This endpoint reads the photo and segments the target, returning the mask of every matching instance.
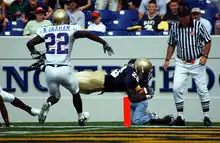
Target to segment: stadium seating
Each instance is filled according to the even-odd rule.
[[[122,11],[115,12],[114,17],[114,19],[126,20],[130,20],[137,21],[138,19],[138,11],[134,10],[120,10]]]
[[[109,30],[126,30],[126,28],[134,25],[133,22],[134,21],[124,20],[119,19],[117,20],[112,20],[108,23],[106,23],[106,28],[107,26]]]
[[[191,7],[191,8],[198,7],[201,9],[205,9],[206,5],[207,5],[206,0],[185,0],[183,1]]]
[[[150,31],[136,31],[130,32],[126,31],[127,26],[128,27],[133,26],[138,24],[138,11],[134,10],[123,10],[115,12],[107,10],[98,10],[99,14],[100,14],[102,19],[101,20],[106,26],[108,32],[104,33],[106,34],[100,33],[95,33],[101,36],[106,36],[104,35],[113,36],[117,35],[125,36],[129,35],[136,36],[157,35],[167,35],[166,33],[162,32],[159,33]],[[205,1],[207,0],[184,0],[191,8],[195,7],[199,7],[203,12],[202,16],[210,21],[213,27],[214,27],[216,21],[214,15],[218,12],[216,7],[211,4],[212,3]],[[13,35],[19,35],[24,30],[25,24],[23,24],[22,20],[17,20],[19,21],[10,21],[8,22],[5,30],[6,31],[1,34],[5,36],[5,32],[7,33],[9,32],[8,36]],[[87,28],[90,23],[92,23],[91,15],[93,11],[94,7],[95,3],[95,0],[92,0],[92,6],[93,8],[90,10],[84,10],[85,16],[85,27]],[[37,0],[41,2],[43,1],[41,0]],[[20,31],[21,32],[16,32],[16,31]]]
[[[108,33],[105,35],[110,36],[130,36],[130,32],[123,30],[111,30],[105,33]]]
[[[99,36],[106,36],[106,33],[95,31],[88,31]]]
[[[16,21],[11,21],[7,22],[6,29],[4,30],[9,31],[23,31],[25,26],[25,24],[21,21],[23,20],[18,20]]]
[[[143,36],[151,35],[155,35],[159,34],[154,31],[140,30],[142,31],[132,31],[131,34],[133,36]]]
[[[23,31],[4,31],[3,33],[2,31],[2,36],[23,36]]]

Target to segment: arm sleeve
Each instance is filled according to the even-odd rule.
[[[175,25],[174,23],[171,27],[169,34],[168,43],[170,45],[175,46],[177,43],[174,31],[174,27]]]
[[[209,43],[207,42],[211,41],[211,39],[210,35],[203,24],[201,23],[200,22],[199,31],[199,35],[202,40],[206,43]]]
[[[209,34],[211,34],[212,30],[212,26],[210,22],[207,20],[206,21],[206,25],[204,25],[206,28]]]

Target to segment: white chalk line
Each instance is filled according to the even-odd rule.
[[[81,128],[82,129],[78,128],[76,128],[74,129],[59,130],[47,131],[10,131],[0,132],[0,136],[13,135],[22,135],[37,134],[41,134],[50,133],[48,134],[53,133],[73,133],[77,132],[92,131],[101,129],[103,128],[83,128],[85,129]],[[113,128],[115,127],[110,127]],[[106,127],[105,129],[107,129]]]

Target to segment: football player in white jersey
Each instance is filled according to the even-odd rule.
[[[5,91],[1,88],[1,85],[0,88],[0,110],[2,117],[4,121],[4,125],[1,127],[9,127],[11,126],[9,122],[9,119],[7,110],[4,103],[5,102],[12,103],[10,104],[25,111],[29,113],[30,115],[35,116],[39,115],[40,111],[39,109],[33,108],[29,106],[24,103],[19,99],[12,94],[9,93]]]
[[[39,122],[43,124],[45,120],[51,106],[58,102],[61,96],[59,88],[60,84],[71,92],[73,99],[73,104],[78,114],[78,120],[79,126],[84,126],[89,116],[88,112],[83,112],[82,105],[82,101],[79,92],[79,88],[78,84],[72,65],[70,61],[72,48],[75,39],[82,38],[88,38],[99,43],[103,44],[104,54],[107,50],[108,55],[114,54],[113,50],[107,43],[107,42],[98,36],[91,33],[87,31],[83,31],[79,25],[70,25],[64,24],[66,12],[62,9],[58,9],[53,13],[53,18],[54,26],[43,27],[38,29],[36,37],[30,40],[27,44],[28,49],[31,53],[32,58],[37,58],[40,54],[40,52],[36,50],[34,46],[40,43],[45,42],[46,46],[45,75],[47,85],[50,96],[47,100],[47,102],[43,104],[41,111],[39,115]]]

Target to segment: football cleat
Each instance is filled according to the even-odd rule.
[[[185,120],[182,119],[181,116],[177,116],[177,118],[175,119],[171,125],[178,126],[185,126],[186,124],[185,125]]]
[[[31,109],[30,113],[32,116],[36,116],[39,115],[41,110],[40,109],[32,108]]]
[[[1,124],[0,128],[13,128],[14,126],[9,123],[7,124]]]
[[[51,105],[48,103],[44,103],[42,107],[39,115],[38,114],[38,119],[39,123],[43,124],[45,121],[48,113]]]
[[[204,126],[212,126],[212,123],[209,117],[205,116],[204,119]]]
[[[85,126],[86,123],[89,119],[89,113],[88,112],[84,112],[83,114],[83,118],[79,119],[78,121],[78,125],[81,126]]]

